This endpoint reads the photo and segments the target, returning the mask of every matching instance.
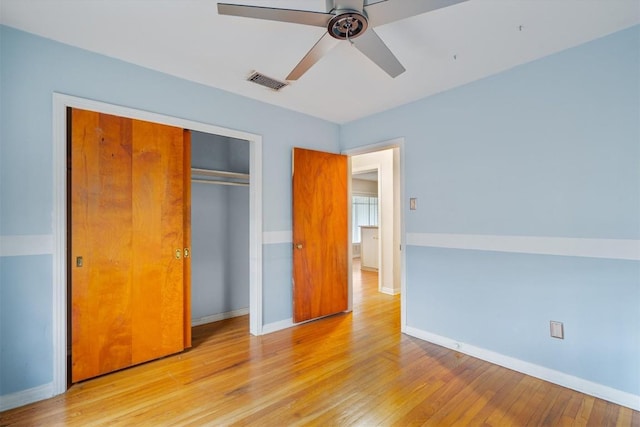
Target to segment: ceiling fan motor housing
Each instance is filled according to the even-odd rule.
[[[340,11],[328,22],[328,31],[331,36],[339,40],[346,40],[353,39],[364,33],[368,26],[368,22],[366,16],[359,12],[355,11]]]

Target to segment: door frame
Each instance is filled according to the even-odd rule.
[[[356,147],[342,151],[342,154],[348,155],[351,160],[352,156],[377,152],[389,149],[398,149],[399,185],[399,198],[401,203],[400,210],[400,230],[399,243],[401,246],[399,267],[401,312],[401,332],[405,332],[406,326],[406,234],[405,230],[406,214],[406,210],[404,206],[405,194],[405,175],[404,171],[405,159],[404,148],[405,142],[403,137],[400,137],[367,145]],[[349,262],[349,310],[352,310],[353,296],[353,285],[351,280],[352,272],[352,262]],[[352,221],[349,217],[349,256],[352,257]],[[349,179],[348,194],[349,200],[352,200],[351,176],[352,172],[351,167],[351,161],[349,161]]]
[[[186,129],[250,141],[250,180],[249,255],[250,291],[249,313],[250,333],[254,335],[262,335],[262,136],[246,132],[230,129],[207,123],[180,118],[54,92],[53,97],[52,121],[53,141],[53,216],[52,220],[53,236],[52,271],[53,282],[52,287],[53,308],[52,313],[53,355],[53,395],[61,394],[67,391],[67,224],[67,107],[76,108],[179,127]]]

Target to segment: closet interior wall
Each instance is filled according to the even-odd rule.
[[[200,324],[248,313],[249,299],[249,185],[229,185],[205,183],[200,182],[201,175],[192,174],[192,325]],[[249,174],[249,161],[250,145],[247,141],[198,132],[192,132],[192,169],[201,169]]]

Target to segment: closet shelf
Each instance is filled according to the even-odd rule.
[[[192,182],[227,185],[249,186],[250,174],[225,171],[197,168],[191,168],[192,178]],[[211,177],[217,179],[208,179],[194,178],[194,176],[201,177]]]
[[[233,186],[249,186],[249,183],[245,182],[238,182],[226,181],[216,180],[196,179],[192,179],[191,182],[210,184],[226,185]]]
[[[232,172],[216,170],[205,169],[197,168],[192,168],[191,170],[193,175],[199,175],[216,177],[238,179],[242,179],[249,180],[250,176],[249,174]]]

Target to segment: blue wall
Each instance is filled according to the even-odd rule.
[[[263,135],[263,223],[265,232],[291,231],[291,146],[334,151],[405,137],[404,169],[406,197],[418,197],[418,211],[405,211],[407,233],[452,233],[469,235],[566,237],[600,239],[640,239],[640,82],[640,26],[444,93],[342,126],[165,75],[0,26],[0,237],[51,235],[52,191],[52,95],[54,91]],[[437,248],[414,244],[407,246],[407,314],[408,326],[563,372],[640,396],[640,263],[635,261]],[[0,261],[0,394],[4,395],[46,384],[52,380],[51,291],[51,255],[1,256]],[[291,244],[277,241],[263,247],[263,324],[291,318]],[[566,340],[548,338],[548,320],[565,321]]]
[[[52,368],[53,364],[52,339],[52,310],[51,267],[52,261],[50,255],[38,255],[34,256],[22,256],[0,257],[0,396],[50,382],[53,378]]]
[[[57,92],[262,135],[263,149],[263,228],[265,232],[291,230],[291,148],[295,146],[338,152],[338,125],[295,112],[180,79],[45,39],[0,25],[0,123],[0,238],[15,236],[50,236],[52,232],[53,195],[51,185],[53,173],[52,144],[52,93]],[[52,379],[52,266],[51,255],[1,256],[0,297],[2,311],[0,315],[0,396],[50,383]],[[263,276],[264,295],[274,299],[288,299],[288,303],[264,307],[263,317],[276,320],[291,319],[290,279],[265,268]],[[282,261],[290,271],[291,255]],[[36,254],[42,251],[32,248]]]
[[[405,210],[407,236],[439,234],[506,236],[596,239],[640,239],[640,27],[635,27],[508,71],[341,127],[341,145],[345,149],[404,136],[405,197],[418,197],[417,211]],[[407,246],[407,326],[561,372],[640,396],[640,261],[445,248],[415,243]],[[565,340],[549,338],[549,320],[564,321]]]

